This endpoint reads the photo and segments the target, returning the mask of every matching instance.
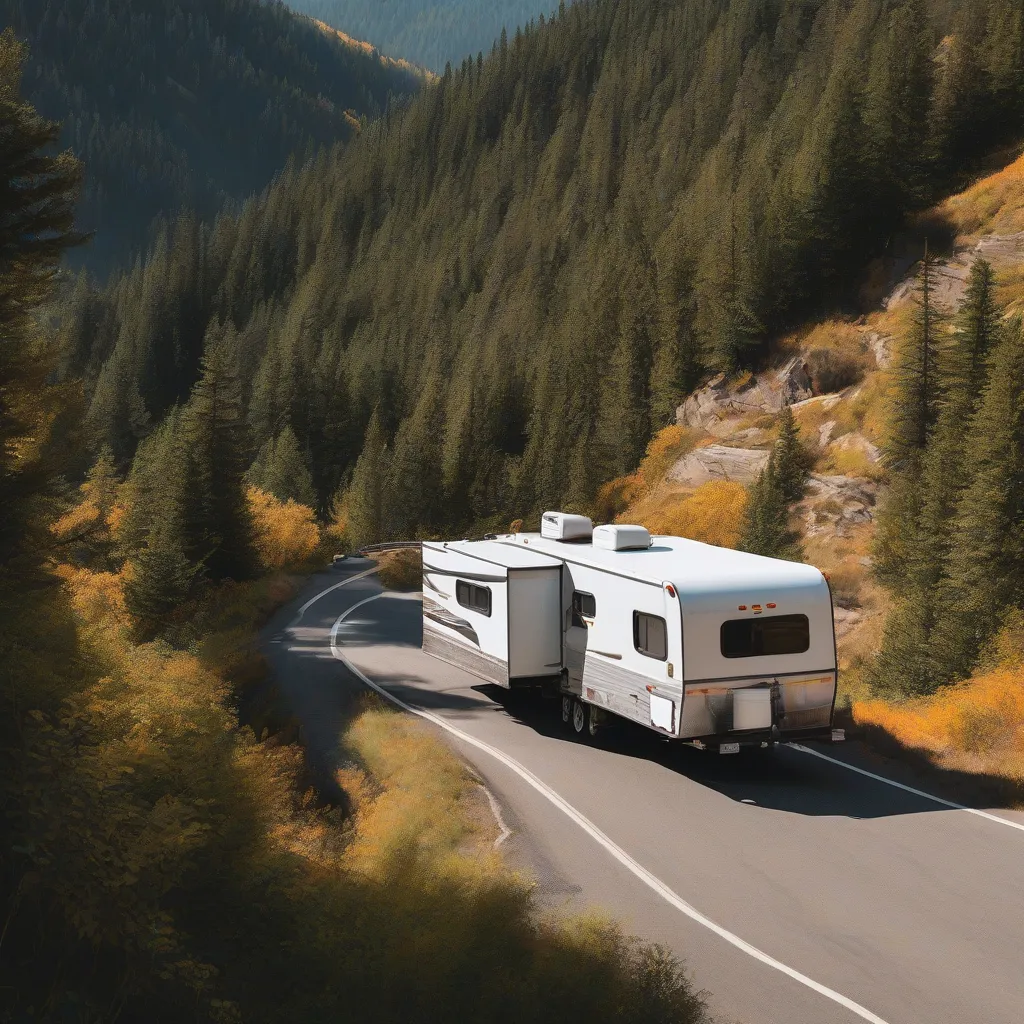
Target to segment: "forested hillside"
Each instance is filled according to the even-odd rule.
[[[418,73],[343,42],[278,4],[247,0],[0,0],[0,27],[11,26],[31,48],[25,80],[28,96],[44,116],[63,122],[61,144],[82,156],[88,170],[78,219],[84,229],[97,231],[94,243],[76,256],[100,273],[146,251],[153,219],[190,209],[209,219],[230,199],[239,200],[261,190],[293,154],[303,159],[314,148],[352,137],[361,117],[375,117],[387,106],[389,96],[409,95],[421,84]]]
[[[709,369],[755,364],[780,329],[824,310],[854,305],[862,267],[885,250],[903,220],[957,180],[992,146],[1021,132],[1023,19],[1016,0],[931,5],[923,0],[790,0],[769,6],[754,0],[611,0],[570,6],[481,62],[469,61],[366,130],[356,143],[285,175],[269,194],[207,230],[183,220],[143,266],[97,295],[80,285],[67,319],[66,369],[86,374],[93,443],[109,444],[119,465],[195,384],[205,341],[222,343],[237,374],[256,480],[282,451],[325,509],[344,485],[349,526],[359,540],[483,524],[559,505],[588,505],[599,484],[636,466],[653,431],[669,421],[678,402]]]
[[[370,0],[293,0],[288,6],[373,43],[388,55],[403,57],[440,72],[449,61],[455,66],[466,57],[489,52],[504,27],[511,38],[517,29],[542,14],[548,15],[556,5],[541,0],[391,0],[387,4]]]
[[[231,454],[244,425],[221,347],[211,344],[188,405],[155,440],[176,478],[187,478],[189,502],[174,505],[141,544],[136,528],[149,491],[121,478],[105,454],[74,488],[83,458],[80,389],[54,374],[55,340],[43,310],[57,279],[61,255],[81,240],[72,227],[82,167],[71,153],[54,153],[58,130],[20,96],[24,47],[7,31],[0,33],[0,473],[0,1014],[3,1021],[318,1024],[355,1018],[366,1024],[560,1023],[573,1014],[596,1024],[711,1024],[706,1001],[668,950],[627,938],[607,919],[539,921],[532,886],[494,853],[495,829],[478,783],[458,757],[416,721],[353,697],[345,728],[336,737],[340,768],[318,796],[256,647],[255,627],[295,591],[280,567],[299,571],[325,559],[312,510],[244,486]],[[182,523],[194,543],[176,555],[164,541]]]

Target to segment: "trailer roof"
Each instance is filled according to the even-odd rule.
[[[600,568],[622,575],[660,585],[665,582],[672,583],[681,597],[731,593],[741,590],[796,590],[822,587],[823,577],[819,570],[806,564],[765,557],[672,536],[654,536],[649,549],[616,551],[593,547],[590,543],[554,541],[532,533],[505,536],[487,543],[511,550],[522,550],[528,546],[531,552],[548,554],[561,561]]]
[[[451,550],[460,551],[487,562],[512,569],[557,568],[561,566],[563,559],[551,556],[535,548],[512,544],[495,540],[483,540],[477,541],[461,540],[448,542],[424,542],[423,546],[424,550]]]

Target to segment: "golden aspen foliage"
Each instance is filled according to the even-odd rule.
[[[272,570],[305,564],[319,548],[321,535],[312,509],[293,500],[282,501],[267,492],[255,487],[249,487],[246,492],[255,527],[257,553],[264,568]]]

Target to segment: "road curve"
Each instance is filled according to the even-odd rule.
[[[714,756],[662,742],[642,730],[626,730],[596,747],[573,741],[563,731],[554,707],[528,695],[510,694],[421,654],[419,597],[383,593],[366,560],[352,559],[311,579],[297,600],[277,615],[265,633],[265,647],[285,699],[301,723],[312,766],[325,784],[330,780],[343,716],[366,679],[457,732],[444,735],[487,782],[512,833],[502,850],[537,876],[543,901],[572,907],[601,906],[639,936],[662,942],[682,956],[722,1021],[806,1024],[868,1020],[890,1024],[1019,1024],[1024,1018],[1024,816],[1002,811],[992,820],[968,814],[799,751],[784,748],[770,762]],[[823,752],[875,773],[880,770],[852,745]]]

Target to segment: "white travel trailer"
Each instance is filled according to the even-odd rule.
[[[651,536],[643,527],[618,525],[593,526],[588,518],[553,512],[543,514],[540,534],[510,534],[481,540],[423,544],[423,650],[503,687],[533,686],[561,694],[562,717],[577,733],[594,735],[610,716],[631,720],[666,736],[727,752],[781,740],[831,737],[837,673],[832,605],[828,583],[818,570],[803,564],[758,556],[675,537]]]

